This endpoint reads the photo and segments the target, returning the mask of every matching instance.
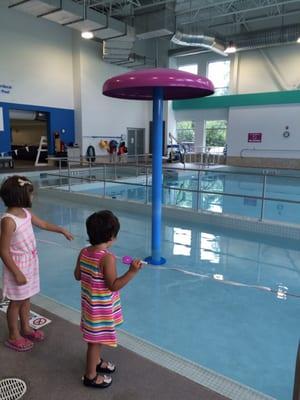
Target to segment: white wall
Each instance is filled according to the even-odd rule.
[[[268,49],[260,49],[238,52],[234,55],[226,57],[210,52],[197,55],[174,58],[177,66],[198,63],[198,71],[199,75],[206,76],[208,63],[215,61],[223,61],[229,59],[231,62],[230,93],[235,94],[265,92],[269,92],[281,90],[288,90],[300,88],[300,79],[298,67],[300,63],[300,53],[298,44],[287,45],[272,47]]]
[[[152,113],[151,102],[128,101],[109,98],[102,95],[102,86],[105,80],[111,77],[128,71],[127,69],[105,63],[101,59],[100,45],[94,42],[83,41],[78,32],[58,24],[7,8],[8,2],[0,0],[0,84],[11,85],[10,93],[6,94],[0,92],[0,101],[7,102],[51,107],[75,109],[75,130],[76,142],[82,145],[82,154],[85,154],[87,146],[91,144],[95,146],[98,154],[107,154],[97,146],[101,138],[92,139],[85,136],[115,136],[126,135],[126,127],[146,128],[145,148],[148,149],[148,128]]]
[[[9,94],[0,93],[0,101],[70,109],[74,107],[73,96],[72,46],[72,35],[71,30],[50,22],[7,8],[6,1],[0,1],[0,84],[7,84],[13,86]]]
[[[292,104],[284,105],[248,107],[234,107],[229,110],[228,134],[228,156],[240,156],[241,149],[257,149],[249,151],[243,151],[243,156],[254,157],[293,158],[300,158],[300,105]],[[262,132],[262,143],[248,143],[248,132]],[[283,137],[283,132],[286,131],[286,126],[291,135],[287,138]],[[274,151],[267,151],[263,149],[271,149]]]
[[[99,148],[98,144],[101,139],[106,137],[115,136],[126,135],[127,131],[126,128],[145,128],[147,137],[149,122],[149,108],[152,102],[142,101],[123,100],[107,97],[102,94],[102,87],[104,82],[111,77],[127,72],[127,69],[105,63],[101,59],[99,53],[99,47],[93,42],[88,43],[80,46],[81,78],[81,99],[82,121],[83,153],[84,155],[88,145],[94,145],[96,149],[97,154],[107,154],[105,151]],[[100,136],[97,138],[87,138],[87,136]]]
[[[248,148],[272,149],[272,151],[245,152],[243,156],[279,158],[300,158],[300,152],[294,150],[300,149],[300,106],[293,104],[286,105],[247,107],[233,107],[229,109],[178,110],[169,112],[168,125],[175,127],[175,121],[186,120],[193,120],[196,124],[196,145],[203,145],[203,128],[205,120],[224,119],[228,121],[227,138],[229,156],[240,156],[241,149]],[[294,90],[300,88],[300,77],[299,73],[300,57],[299,44],[274,47],[266,49],[239,52],[230,56],[231,63],[230,86],[230,94],[240,94]],[[171,62],[177,66],[198,63],[198,75],[206,75],[208,62],[224,60],[222,56],[212,53],[204,53],[200,55],[173,58]],[[248,143],[248,132],[263,132],[263,143]],[[282,134],[287,125],[291,133],[289,138],[285,139]],[[278,149],[290,150],[285,152]]]

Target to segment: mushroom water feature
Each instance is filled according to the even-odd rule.
[[[214,93],[214,88],[212,82],[204,77],[175,69],[159,68],[145,69],[128,72],[111,78],[106,81],[103,86],[103,94],[107,96],[121,99],[142,100],[153,100],[153,121],[152,144],[152,229],[151,256],[145,258],[147,262],[154,265],[161,265],[167,261],[161,256],[161,222],[162,200],[162,154],[163,132],[163,101],[204,97]]]

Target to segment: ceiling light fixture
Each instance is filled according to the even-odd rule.
[[[227,47],[224,51],[226,54],[232,54],[236,52],[237,50],[235,46],[232,41],[230,41],[228,46]]]
[[[89,31],[85,31],[81,33],[81,37],[85,39],[92,39],[94,36],[95,35],[91,32]]]

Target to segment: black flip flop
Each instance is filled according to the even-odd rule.
[[[96,382],[98,375],[98,374],[92,379],[88,379],[85,375],[82,380],[84,385],[88,387],[99,388],[106,388],[110,386],[112,382],[112,378],[104,375],[104,377],[103,375],[104,380],[102,383],[98,383]]]
[[[106,367],[102,367],[102,365],[105,361],[102,359],[100,359],[100,363],[97,365],[96,369],[97,373],[112,373],[116,371],[116,366],[110,362],[107,362],[108,366]],[[112,367],[110,368],[109,369],[109,364]]]

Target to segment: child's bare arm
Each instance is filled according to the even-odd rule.
[[[82,253],[80,253],[77,259],[76,266],[74,271],[74,275],[75,279],[79,281],[81,279],[80,266],[80,254]]]
[[[102,265],[105,282],[108,288],[112,291],[117,291],[124,287],[135,275],[141,268],[142,264],[140,260],[133,260],[127,272],[126,272],[121,276],[117,278],[117,272],[115,259],[112,254],[107,254],[104,259]]]
[[[68,231],[62,227],[57,225],[53,224],[41,219],[35,215],[33,214],[31,214],[31,219],[33,224],[38,227],[42,229],[47,230],[49,231],[63,234],[68,240],[73,240],[73,235]]]
[[[2,260],[5,265],[13,275],[18,285],[23,285],[27,283],[26,277],[24,275],[20,270],[16,264],[11,256],[9,248],[12,236],[16,228],[15,223],[12,218],[6,217],[1,220],[1,225],[0,248],[0,256]]]

